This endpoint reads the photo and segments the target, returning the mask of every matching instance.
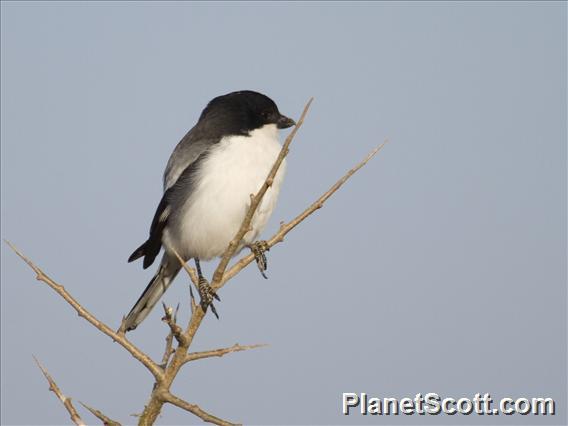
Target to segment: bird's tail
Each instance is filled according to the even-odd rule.
[[[126,332],[133,330],[145,319],[167,289],[181,268],[176,258],[175,262],[169,261],[167,253],[165,253],[159,268],[154,276],[136,303],[124,320],[122,326]]]

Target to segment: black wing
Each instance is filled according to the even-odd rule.
[[[167,198],[168,190],[163,196],[159,204],[153,219],[148,240],[135,250],[128,259],[128,263],[144,256],[143,267],[145,269],[149,267],[154,261],[160,250],[163,230],[166,224],[169,215]]]
[[[166,226],[171,215],[191,194],[195,172],[198,168],[200,162],[205,158],[211,147],[215,145],[221,140],[221,136],[205,123],[198,122],[180,141],[170,156],[164,175],[164,192],[153,219],[148,240],[135,250],[129,258],[128,263],[144,256],[143,268],[145,269],[153,263],[161,248],[163,231]]]
[[[153,263],[161,248],[163,232],[172,214],[181,208],[182,204],[188,199],[192,192],[195,181],[196,173],[199,169],[201,163],[207,156],[210,150],[205,150],[198,158],[186,167],[177,180],[163,195],[154,216],[150,229],[150,234],[148,240],[135,250],[128,259],[128,263],[144,256],[143,267],[145,270]]]

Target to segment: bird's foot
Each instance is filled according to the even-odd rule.
[[[267,258],[265,254],[270,248],[268,244],[265,240],[261,240],[250,244],[248,246],[254,256],[259,270],[262,276],[266,279],[268,278],[265,273],[267,269]]]
[[[200,296],[201,300],[200,304],[204,312],[206,312],[208,306],[210,306],[212,312],[219,320],[219,316],[213,304],[213,299],[220,301],[219,297],[210,285],[208,281],[203,276],[199,276],[198,289]]]

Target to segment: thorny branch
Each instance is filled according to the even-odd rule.
[[[120,423],[113,420],[100,411],[89,406],[82,402],[79,403],[96,417],[102,421],[104,426],[121,426],[121,424]]]
[[[281,223],[279,231],[270,238],[267,242],[269,249],[279,243],[284,241],[284,236],[296,227],[300,223],[317,210],[323,207],[324,203],[354,174],[365,165],[381,150],[388,141],[388,139],[375,148],[359,163],[351,169],[323,194],[301,213],[288,223]],[[254,255],[250,254],[245,256],[235,263],[223,276],[221,282],[216,289],[223,287],[227,282],[254,260]]]
[[[71,398],[65,396],[60,389],[54,380],[45,368],[41,364],[34,355],[34,359],[36,363],[49,383],[49,390],[53,392],[58,398],[62,403],[68,412],[73,423],[78,426],[85,426],[85,424],[76,410],[72,403]]]
[[[184,331],[177,323],[173,309],[164,305],[165,315],[162,320],[169,326],[169,333],[166,339],[166,347],[160,366],[126,338],[122,326],[117,333],[93,316],[84,308],[60,285],[46,275],[10,243],[6,241],[9,246],[37,273],[37,279],[47,284],[61,296],[84,318],[102,332],[112,338],[127,350],[149,370],[156,379],[148,402],[139,418],[139,425],[152,425],[160,413],[164,403],[169,403],[192,413],[204,421],[220,425],[233,425],[228,422],[207,412],[198,406],[185,401],[170,393],[171,386],[181,367],[188,362],[210,357],[220,357],[230,353],[261,347],[266,345],[242,345],[236,344],[230,347],[207,351],[190,353],[189,348],[206,314],[191,296],[191,315],[187,326]],[[271,185],[282,162],[288,153],[291,142],[304,120],[313,99],[309,99],[298,122],[286,139],[280,153],[264,183],[256,195],[251,195],[251,203],[239,230],[228,246],[214,273],[211,285],[217,291],[255,259],[253,254],[245,255],[227,270],[228,265],[244,236],[250,229],[251,221],[265,193]],[[363,160],[350,170],[306,209],[288,223],[282,223],[278,231],[267,242],[269,248],[283,241],[285,236],[300,223],[323,206],[326,201],[355,173],[365,165],[385,145],[386,141],[369,153]],[[173,250],[194,284],[198,282],[196,271],[192,268]],[[174,337],[178,346],[173,348]],[[87,408],[94,414],[99,411]]]
[[[116,332],[107,325],[94,316],[75,299],[70,294],[64,287],[53,280],[48,276],[28,258],[24,255],[13,245],[8,241],[4,240],[10,247],[21,259],[25,261],[36,274],[36,279],[45,283],[57,293],[69,304],[77,311],[78,315],[86,320],[102,332],[124,347],[131,355],[142,363],[154,376],[157,381],[163,380],[163,370],[146,354],[127,339],[123,333]]]
[[[165,312],[165,316],[161,319],[170,327],[170,333],[180,344],[184,343],[185,336],[182,329],[176,322],[177,312],[177,308],[175,315],[172,307],[167,307],[165,303],[162,302],[163,308]],[[179,303],[178,306],[179,309]]]
[[[201,409],[198,405],[189,403],[182,399],[168,392],[164,396],[164,401],[177,406],[187,411],[192,413],[203,420],[203,421],[211,423],[222,426],[236,426],[237,424],[226,421],[211,414]]]
[[[172,317],[173,308],[167,307],[163,302],[163,304],[165,315],[162,320],[169,324],[170,331],[166,338],[166,344],[160,367],[165,368],[171,356],[174,352],[173,345],[173,340],[175,334],[177,339],[179,343],[180,333],[183,333],[183,331],[177,324],[177,314],[179,310],[179,302]]]
[[[222,348],[214,350],[198,352],[188,353],[184,362],[188,362],[206,358],[215,357],[221,357],[225,355],[230,353],[243,351],[258,348],[269,346],[265,344],[245,345],[241,345],[237,343],[237,344],[227,348]]]

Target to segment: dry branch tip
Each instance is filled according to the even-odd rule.
[[[125,337],[124,333],[116,332],[109,327],[108,325],[101,321],[92,314],[67,291],[63,286],[52,279],[23,254],[12,244],[5,240],[8,245],[14,250],[19,257],[27,263],[30,268],[36,272],[38,279],[47,285],[66,301],[79,315],[100,331],[119,344],[146,367],[154,376],[158,380],[162,380],[163,376],[163,372],[159,366],[146,354],[137,347]]]
[[[65,396],[47,370],[39,361],[34,355],[32,355],[34,360],[48,382],[49,384],[49,390],[53,392],[61,402],[69,414],[71,419],[75,425],[80,426],[85,426],[84,422],[73,405],[71,398]]]
[[[121,426],[121,424],[120,423],[113,420],[107,416],[99,410],[95,409],[80,401],[79,402],[80,404],[92,414],[100,420],[102,421],[104,426]]]

